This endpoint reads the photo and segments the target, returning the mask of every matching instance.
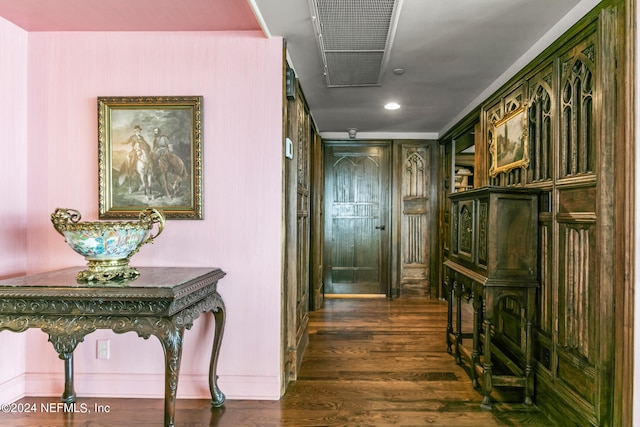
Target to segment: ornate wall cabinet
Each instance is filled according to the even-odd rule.
[[[470,373],[475,386],[481,379],[483,396],[482,407],[491,409],[491,394],[493,386],[524,387],[525,404],[531,405],[534,394],[532,344],[532,325],[536,310],[535,299],[538,281],[538,190],[489,186],[473,190],[449,194],[451,206],[449,257],[445,262],[445,289],[448,294],[448,320],[447,343],[449,352],[453,351],[457,362],[468,361],[471,366]],[[511,354],[492,342],[496,333],[493,322],[500,303],[506,299],[513,301],[523,312],[523,323],[524,339],[520,347],[521,355]],[[473,319],[471,331],[463,331],[462,299],[473,302]],[[500,366],[508,368],[508,372],[500,372],[494,368],[493,357]],[[472,345],[470,350],[465,346],[467,338],[472,338]]]

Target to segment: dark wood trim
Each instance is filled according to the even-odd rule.
[[[324,218],[323,212],[324,196],[323,172],[324,166],[323,162],[324,156],[322,140],[315,130],[315,126],[311,124],[314,131],[314,136],[311,149],[311,178],[312,182],[311,187],[311,227],[310,246],[311,250],[310,259],[310,280],[311,284],[310,295],[310,310],[316,310],[322,307],[324,296],[324,290],[323,271],[324,265],[323,250]]]
[[[615,166],[619,132],[617,132],[619,121],[616,117],[618,112],[619,87],[617,82],[621,76],[617,62],[619,58],[617,46],[618,42],[618,12],[614,7],[602,9],[598,21],[598,31],[600,54],[597,66],[600,100],[596,108],[600,109],[601,120],[596,121],[598,136],[598,175],[596,211],[598,232],[597,244],[599,252],[598,273],[597,280],[600,285],[596,291],[598,300],[597,315],[599,317],[597,338],[599,343],[599,354],[596,359],[595,395],[597,404],[595,409],[596,415],[602,426],[612,426],[613,414],[612,405],[615,382],[610,380],[613,376],[614,362],[617,351],[614,334],[610,332],[616,330],[614,306],[616,296],[615,285],[611,287],[602,284],[615,284],[616,263],[615,217],[620,205],[616,206],[616,197],[615,185],[617,172]]]
[[[290,375],[291,370],[290,366],[292,362],[288,356],[289,341],[289,330],[293,327],[295,335],[295,325],[289,307],[291,304],[288,290],[291,285],[290,275],[292,275],[287,266],[291,265],[295,265],[295,261],[292,263],[286,248],[290,245],[290,241],[285,236],[282,243],[282,269],[281,292],[283,296],[281,303],[281,350],[282,354],[288,357],[281,357],[281,371],[283,379],[280,385],[280,394],[284,395],[288,384],[292,379]],[[284,143],[284,138],[289,135],[289,103],[286,96],[286,71],[287,67],[286,52],[286,40],[283,40],[282,59],[282,132],[283,138],[282,156],[284,157],[285,150]],[[288,190],[288,185],[290,172],[284,163],[282,170],[282,178],[283,216],[282,221],[283,231],[287,236],[288,218],[287,201],[290,196]]]
[[[469,129],[473,129],[475,125],[479,120],[481,108],[481,105],[478,105],[462,119],[442,135],[441,135],[439,139],[440,143],[448,143],[452,140],[457,138],[469,132]]]
[[[616,200],[620,205],[616,212],[616,253],[622,255],[616,258],[615,276],[616,292],[615,304],[618,309],[615,314],[615,342],[620,344],[615,356],[613,399],[613,425],[627,427],[633,426],[634,364],[635,345],[634,340],[634,305],[635,283],[634,271],[635,257],[635,210],[636,138],[636,101],[637,75],[636,70],[637,0],[625,0],[624,30],[619,34],[626,43],[620,57],[624,59],[620,75],[623,83],[618,103],[624,114],[620,114],[621,126],[617,127],[618,135],[616,135],[620,154],[616,156]]]

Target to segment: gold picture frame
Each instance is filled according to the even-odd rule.
[[[525,108],[522,106],[507,115],[501,120],[494,123],[490,126],[488,134],[489,144],[489,150],[491,157],[491,165],[489,171],[489,176],[494,177],[501,173],[508,172],[516,168],[527,168],[529,164],[528,132]]]
[[[202,194],[202,108],[203,98],[199,96],[180,97],[98,97],[99,183],[99,215],[100,219],[119,218],[137,218],[141,211],[150,208],[161,210],[167,219],[203,219]]]

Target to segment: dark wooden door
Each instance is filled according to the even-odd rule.
[[[388,145],[343,145],[327,143],[325,147],[325,256],[324,281],[326,294],[389,294],[389,217],[389,192],[390,182]]]

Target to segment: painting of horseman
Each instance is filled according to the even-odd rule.
[[[139,211],[149,207],[159,208],[168,213],[167,218],[172,218],[171,212],[175,211],[177,218],[184,209],[190,216],[196,202],[200,203],[201,184],[196,181],[200,179],[201,172],[194,169],[194,160],[202,155],[198,150],[200,141],[194,141],[194,130],[193,111],[188,108],[112,108],[108,113],[109,122],[105,140],[101,142],[101,155],[105,155],[109,168],[103,180],[108,188],[109,200],[113,209]]]

